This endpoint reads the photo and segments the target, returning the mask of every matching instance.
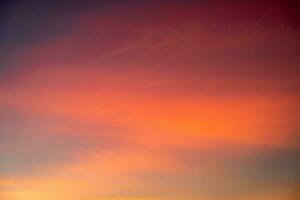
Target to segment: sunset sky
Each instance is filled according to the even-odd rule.
[[[280,1],[254,0],[248,1],[184,0],[101,0],[97,1],[83,0],[64,1],[60,0],[13,0],[1,1],[0,18],[0,200],[297,200],[300,195],[300,19],[297,1],[284,0]]]

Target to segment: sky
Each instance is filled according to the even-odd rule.
[[[300,142],[300,70],[299,3],[290,0],[278,1],[257,0],[247,1],[141,0],[66,1],[52,0],[0,1],[0,200],[296,200],[300,195]]]

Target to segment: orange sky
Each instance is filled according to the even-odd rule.
[[[100,3],[79,1],[73,4],[58,2],[29,2],[25,4],[20,1],[3,4],[4,10],[0,53],[0,199],[9,200],[197,200],[295,200],[298,194],[299,172],[299,116],[299,29],[293,1],[247,1],[238,3],[183,1],[161,1],[104,1]]]

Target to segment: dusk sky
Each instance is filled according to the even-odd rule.
[[[83,0],[64,1],[60,0],[7,0],[0,3],[0,200],[298,200],[300,193],[300,19],[297,1],[284,0],[280,1],[254,0],[237,1],[197,0],[101,0],[97,1]]]

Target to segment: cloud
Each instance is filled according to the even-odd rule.
[[[42,1],[14,8],[7,19],[4,44],[1,49],[0,78],[0,178],[1,195],[10,200],[30,199],[45,200],[51,199],[76,200],[116,199],[120,198],[165,200],[174,199],[206,200],[227,199],[277,199],[276,195],[283,199],[288,197],[288,190],[293,190],[299,179],[297,156],[299,152],[296,140],[299,130],[299,119],[298,56],[299,44],[298,35],[289,13],[294,13],[290,3],[271,3],[266,1],[231,3],[216,2],[147,1],[87,3],[77,1],[72,5],[67,3]]]
[[[0,161],[1,165],[0,169],[3,177],[12,177],[20,175],[40,175],[53,166],[74,161],[79,156],[83,153],[95,149],[112,149],[121,144],[122,140],[118,128],[105,125],[90,125],[70,119],[56,116],[30,114],[21,112],[6,108],[1,111],[1,132],[0,136],[1,140],[1,149],[0,153],[1,157]]]

